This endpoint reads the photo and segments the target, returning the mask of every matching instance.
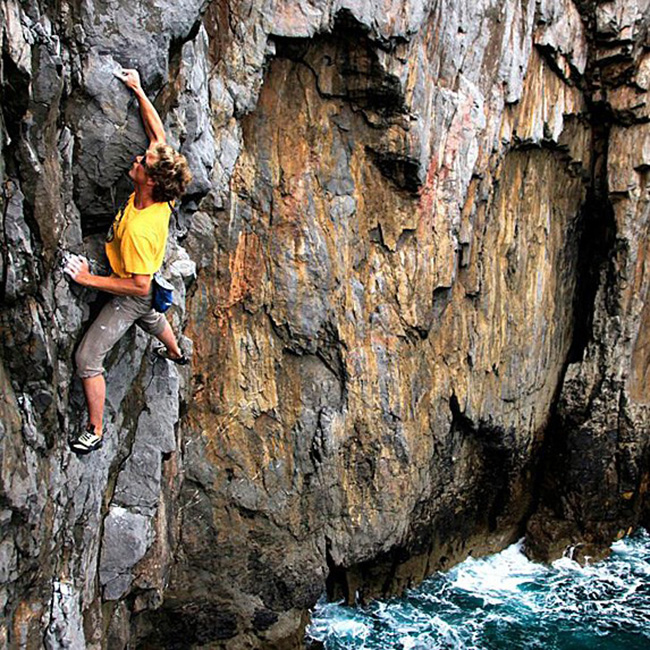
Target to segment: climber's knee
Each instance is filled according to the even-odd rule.
[[[103,374],[104,370],[103,364],[104,356],[93,352],[91,345],[88,345],[87,337],[85,337],[78,349],[75,355],[75,361],[78,376],[83,379],[89,378]]]
[[[83,379],[103,374],[104,370],[104,361],[108,353],[133,323],[139,312],[134,309],[127,297],[116,297],[106,303],[84,336],[75,355],[77,375]]]
[[[167,324],[167,320],[163,314],[151,309],[149,312],[138,319],[137,323],[144,331],[153,336],[158,337],[163,333]]]

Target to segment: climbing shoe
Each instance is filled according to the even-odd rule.
[[[101,448],[103,444],[103,436],[95,434],[95,425],[88,424],[85,431],[79,435],[70,442],[70,447],[72,451],[78,454],[86,454]]]
[[[190,361],[186,354],[181,350],[181,357],[173,357],[169,355],[169,352],[165,346],[161,346],[154,348],[154,356],[160,358],[165,359],[173,362],[179,365],[187,365]]]

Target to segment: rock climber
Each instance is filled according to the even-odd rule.
[[[134,322],[163,343],[153,351],[159,356],[181,365],[190,362],[181,349],[165,316],[152,308],[153,292],[152,276],[161,268],[165,252],[172,203],[184,193],[192,177],[186,159],[167,144],[161,118],[141,87],[138,71],[129,69],[115,73],[136,96],[149,144],[144,154],[136,156],[128,173],[135,190],[115,217],[106,239],[105,249],[112,272],[109,277],[91,274],[87,260],[73,255],[68,262],[65,270],[79,285],[107,292],[115,296],[103,308],[84,336],[76,354],[77,371],[82,381],[88,412],[88,423],[84,430],[70,441],[71,450],[81,455],[101,448],[103,441],[103,415],[106,390],[103,363],[105,356]]]

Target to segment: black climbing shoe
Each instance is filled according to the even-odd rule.
[[[181,357],[176,358],[169,355],[169,352],[165,346],[161,346],[154,348],[154,357],[165,359],[173,362],[179,365],[185,365],[189,364],[190,360],[185,353],[181,349]]]
[[[88,424],[85,431],[79,435],[70,442],[70,447],[73,452],[77,454],[86,454],[101,448],[103,444],[103,436],[95,434],[95,425]]]

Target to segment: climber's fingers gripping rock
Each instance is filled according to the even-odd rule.
[[[137,90],[141,87],[141,83],[140,76],[137,70],[133,69],[122,69],[115,74],[119,79],[125,83],[125,85],[133,90]]]
[[[63,271],[78,283],[82,276],[90,273],[89,263],[87,259],[78,255],[70,255],[67,260]]]

